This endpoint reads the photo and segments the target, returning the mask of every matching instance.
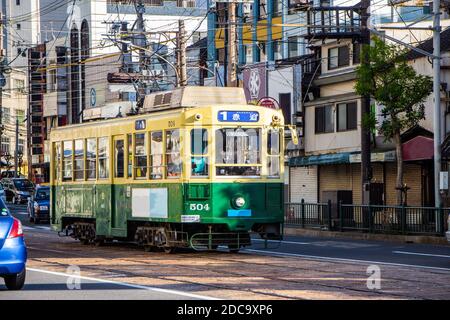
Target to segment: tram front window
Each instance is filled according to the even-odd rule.
[[[258,177],[261,175],[261,130],[253,128],[235,128],[231,129],[220,129],[216,131],[216,175],[221,176],[235,176]]]

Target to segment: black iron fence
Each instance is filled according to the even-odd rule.
[[[285,204],[285,224],[288,226],[335,231],[360,231],[372,233],[400,234],[409,235],[415,234],[444,236],[446,228],[446,221],[450,212],[450,208],[399,206],[359,205],[342,204],[332,205],[331,202],[325,203],[307,203],[303,201],[299,203],[289,203]]]

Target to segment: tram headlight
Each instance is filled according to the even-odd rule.
[[[239,208],[241,208],[245,206],[246,202],[244,198],[243,197],[239,197],[234,200],[234,202],[235,206]]]

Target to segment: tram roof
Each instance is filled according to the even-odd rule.
[[[185,87],[179,88],[170,91],[160,92],[148,95],[145,98],[142,112],[153,112],[161,110],[184,108],[209,107],[213,105],[247,105],[247,102],[243,88],[225,87],[214,87],[192,86]]]

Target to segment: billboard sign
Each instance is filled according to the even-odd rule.
[[[263,98],[267,96],[266,84],[267,80],[266,73],[266,64],[261,64],[251,68],[243,69],[243,84],[246,97],[248,103],[252,104],[256,104]]]

